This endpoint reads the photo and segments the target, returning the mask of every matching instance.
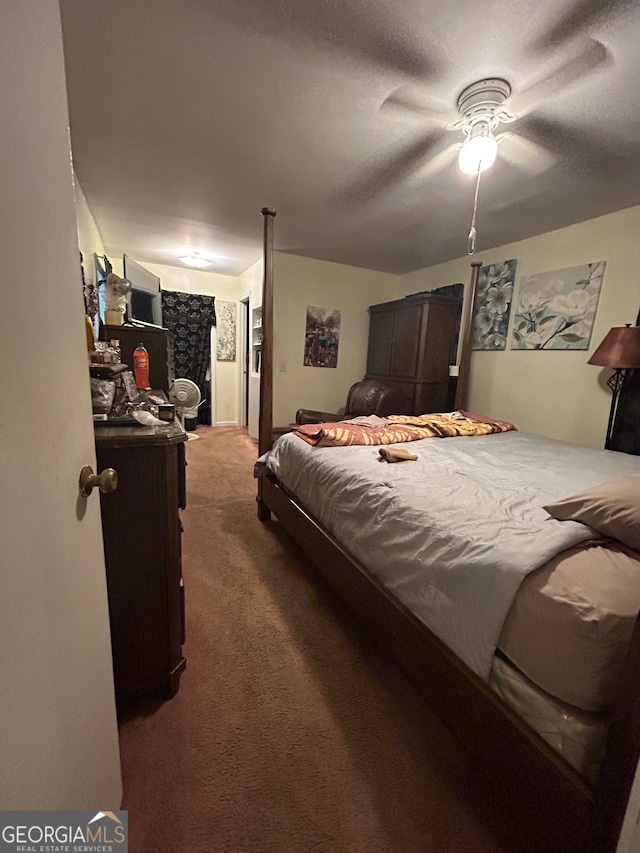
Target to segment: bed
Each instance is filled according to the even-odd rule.
[[[272,444],[269,376],[263,377],[258,508],[261,520],[274,514],[328,580],[407,673],[426,700],[464,744],[507,803],[551,850],[572,853],[604,853],[615,850],[640,752],[640,631],[637,618],[640,599],[637,529],[607,511],[621,487],[623,504],[636,498],[640,484],[640,458],[627,454],[580,448],[507,429],[486,434],[427,438],[392,444],[418,459],[391,465],[381,459],[379,445],[318,447],[291,433]],[[265,285],[263,297],[263,339],[268,351],[272,277],[270,262],[268,215],[265,219]],[[586,567],[580,595],[567,597]],[[564,664],[556,652],[560,645],[568,651]],[[566,499],[585,496],[578,508]]]

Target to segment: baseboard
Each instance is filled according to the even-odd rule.
[[[217,420],[215,424],[212,425],[217,426],[226,426],[235,427],[239,426],[239,424],[237,420],[235,421],[225,421],[227,422],[218,421]]]

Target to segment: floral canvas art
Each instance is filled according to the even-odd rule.
[[[519,291],[511,338],[511,349],[545,350],[585,350],[589,347],[606,261],[601,261],[556,271],[534,274],[523,279]]]
[[[507,332],[511,307],[517,261],[513,259],[496,264],[481,266],[479,273],[474,304],[473,329],[473,350],[502,350],[506,349]]]
[[[218,361],[236,361],[236,303],[228,301],[219,301],[217,304],[217,350],[216,357]]]

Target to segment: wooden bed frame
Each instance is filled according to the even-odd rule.
[[[364,566],[354,559],[272,475],[258,479],[258,517],[265,522],[273,513],[327,580],[412,681],[425,700],[466,747],[471,758],[501,794],[506,805],[552,853],[615,853],[640,754],[640,618],[636,625],[622,687],[612,717],[606,753],[595,785],[586,781],[422,623],[397,601]],[[264,208],[263,350],[260,395],[260,456],[269,450],[273,441],[272,404],[273,352],[273,209]],[[464,408],[471,344],[470,314],[480,263],[474,261],[465,317],[465,334],[460,365],[461,379],[456,397],[456,408]]]

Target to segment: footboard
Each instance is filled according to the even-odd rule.
[[[637,626],[625,690],[614,715],[608,749],[597,784],[591,786],[428,629],[391,595],[365,567],[349,555],[272,475],[260,480],[259,515],[264,521],[271,511],[356,615],[372,632],[416,686],[417,690],[467,749],[477,766],[501,793],[506,805],[557,853],[612,853],[615,849],[638,759],[640,693],[636,674],[640,669],[640,635]]]

